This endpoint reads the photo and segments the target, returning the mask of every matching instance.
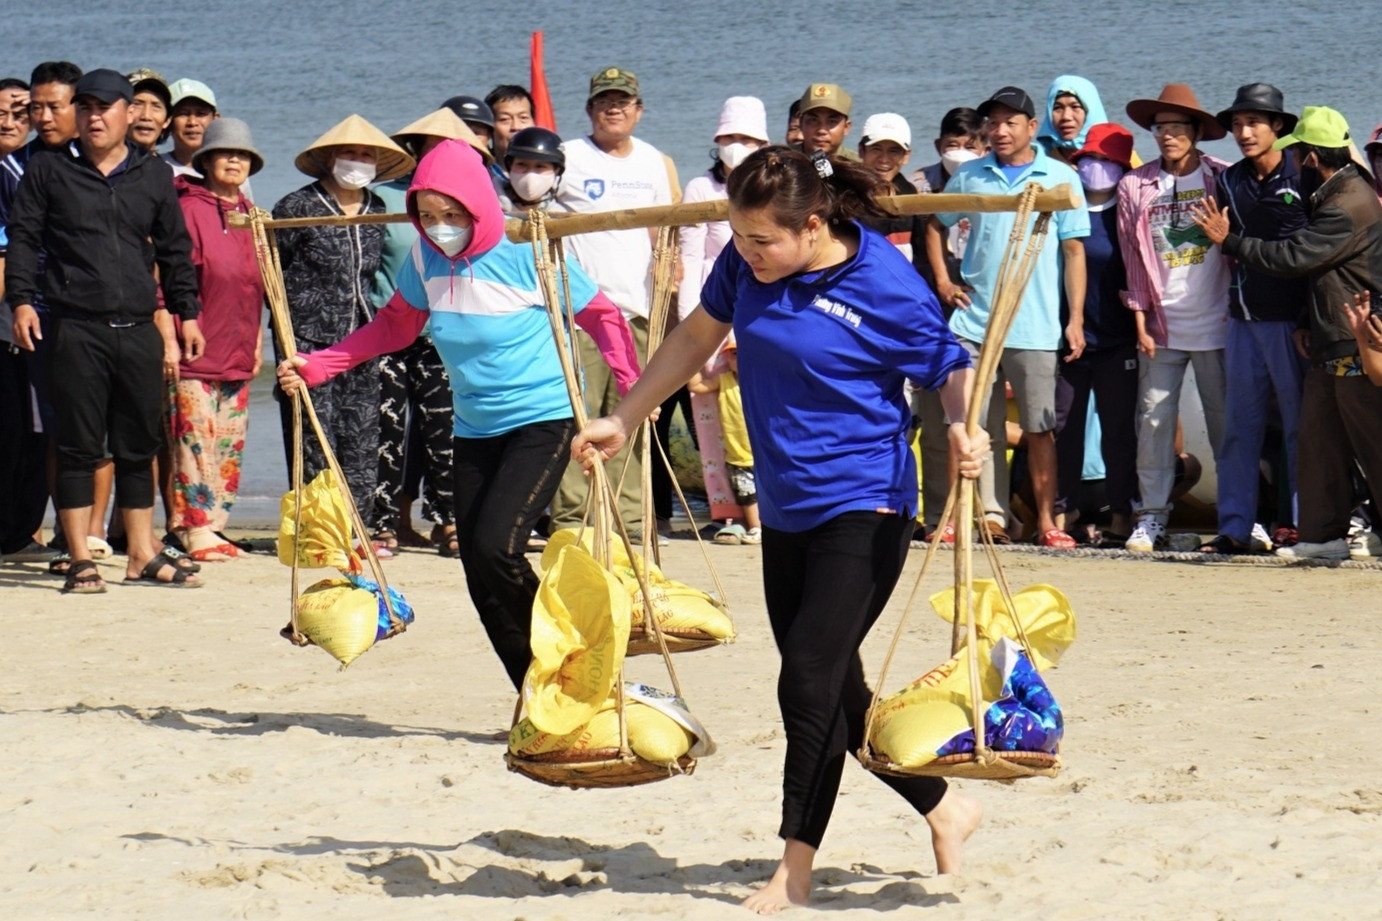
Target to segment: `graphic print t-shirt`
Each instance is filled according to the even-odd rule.
[[[1221,349],[1226,343],[1230,274],[1229,264],[1219,249],[1193,221],[1193,210],[1205,197],[1203,173],[1197,169],[1192,175],[1177,177],[1163,170],[1159,176],[1159,195],[1148,213],[1153,244],[1157,255],[1163,291],[1161,304],[1165,315],[1169,347],[1193,351]]]

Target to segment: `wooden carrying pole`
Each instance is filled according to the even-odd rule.
[[[578,214],[549,213],[545,215],[547,237],[552,240],[578,234],[615,230],[687,225],[726,220],[728,216],[728,201],[722,200]],[[993,195],[932,193],[879,198],[878,203],[883,209],[900,216],[947,213],[1010,212],[1019,210],[1021,195]],[[377,213],[360,215],[264,220],[265,228],[280,229],[328,225],[345,226],[356,224],[402,223],[410,219],[405,213]],[[1072,210],[1082,206],[1082,200],[1071,186],[1064,184],[1038,191],[1031,207],[1036,213]],[[509,218],[505,223],[506,234],[513,243],[528,243],[532,233],[528,218]],[[250,219],[236,211],[227,215],[230,227],[249,228]]]

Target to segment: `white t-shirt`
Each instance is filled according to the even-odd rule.
[[[553,210],[586,213],[672,204],[672,197],[666,161],[656,148],[634,137],[632,153],[622,158],[602,152],[587,136],[563,142],[566,164]],[[604,293],[628,317],[647,317],[650,312],[652,241],[647,228],[577,234],[568,239],[567,248]]]
[[[1158,258],[1163,292],[1161,302],[1166,322],[1169,348],[1193,351],[1223,349],[1226,343],[1231,272],[1226,258],[1194,222],[1192,207],[1205,198],[1203,171],[1195,170],[1192,175],[1177,177],[1163,170],[1159,175],[1159,194],[1148,213],[1153,244]]]

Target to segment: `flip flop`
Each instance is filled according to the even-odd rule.
[[[201,588],[204,584],[199,580],[192,579],[194,574],[180,567],[174,558],[170,557],[165,551],[157,554],[148,562],[137,577],[131,578],[127,576],[123,581],[123,585],[172,588],[182,589],[187,588]],[[167,580],[159,579],[158,574],[166,567],[173,571],[173,578]]]
[[[65,582],[60,592],[67,594],[95,594],[107,592],[107,586],[100,574],[95,562],[88,560],[83,560],[71,564],[65,575]]]
[[[1038,545],[1046,548],[1064,550],[1072,550],[1077,548],[1077,543],[1071,535],[1061,529],[1053,528],[1043,533],[1038,540]]]
[[[215,563],[232,561],[238,555],[235,548],[228,544],[220,544],[188,551],[187,556],[197,562],[210,562]]]

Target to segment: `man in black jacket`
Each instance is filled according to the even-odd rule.
[[[1268,240],[1231,233],[1227,216],[1209,199],[1194,219],[1223,252],[1251,268],[1276,276],[1309,278],[1309,303],[1295,336],[1302,355],[1312,362],[1305,378],[1299,431],[1298,486],[1300,543],[1276,551],[1285,558],[1364,559],[1382,555],[1382,543],[1375,531],[1364,531],[1350,542],[1347,538],[1352,508],[1351,479],[1355,461],[1362,470],[1376,508],[1382,498],[1382,390],[1367,378],[1347,312],[1356,295],[1368,293],[1373,303],[1382,303],[1382,210],[1369,178],[1351,161],[1351,140],[1347,124],[1339,112],[1325,107],[1306,107],[1294,131],[1275,142],[1276,150],[1291,147],[1305,190],[1313,189],[1308,223],[1287,240]]]
[[[78,140],[65,149],[37,152],[29,163],[10,216],[5,281],[10,303],[14,304],[14,337],[20,347],[33,351],[35,340],[48,336],[52,397],[58,420],[55,502],[66,534],[85,534],[93,500],[91,477],[108,444],[115,461],[117,501],[124,519],[129,546],[126,582],[189,587],[201,584],[172,559],[155,550],[152,539],[153,493],[152,461],[158,446],[162,396],[163,341],[152,321],[158,306],[154,267],[157,263],[167,308],[182,318],[181,338],[186,358],[199,358],[204,344],[196,319],[200,309],[189,240],[167,166],[126,140],[132,94],[129,82],[116,71],[102,69],[85,74],[75,88]],[[63,591],[86,593],[105,591],[105,586],[82,540],[69,542],[72,561]],[[43,325],[31,303],[40,288],[50,315]],[[47,254],[40,279],[38,252]]]

